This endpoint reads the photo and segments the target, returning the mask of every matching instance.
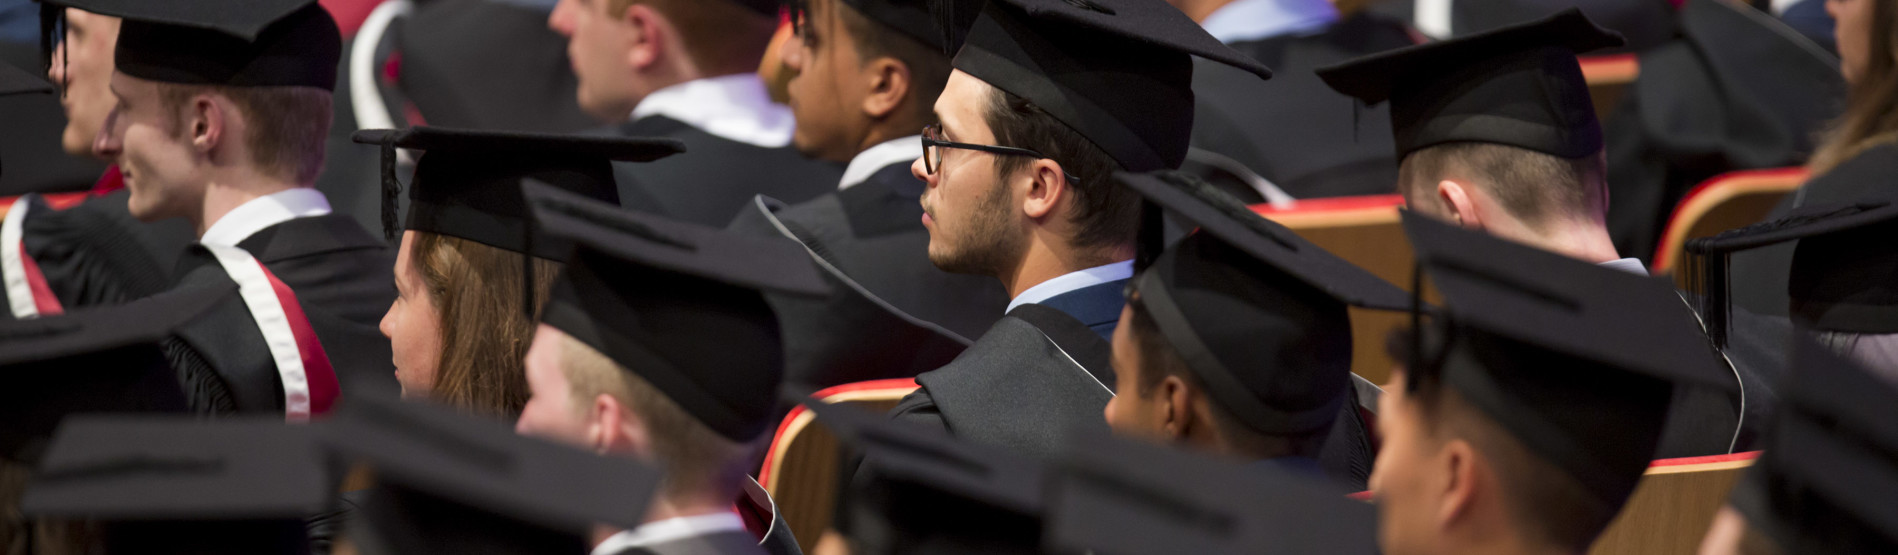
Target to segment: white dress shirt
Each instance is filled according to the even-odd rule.
[[[668,519],[647,523],[632,530],[622,531],[611,536],[592,550],[590,555],[614,555],[634,548],[645,547],[691,538],[729,532],[747,532],[745,524],[737,514],[727,511]]]
[[[1621,259],[1600,263],[1598,266],[1643,276],[1650,276],[1646,266],[1638,258],[1621,258]]]
[[[1043,282],[1031,287],[1015,297],[1006,308],[1008,312],[1021,305],[1039,303],[1059,295],[1084,288],[1109,282],[1131,278],[1133,274],[1133,260],[1127,260],[1069,273]]]
[[[237,207],[209,226],[199,242],[206,245],[235,247],[242,241],[261,230],[293,219],[331,214],[331,207],[323,193],[311,188],[292,188],[251,200]]]
[[[864,182],[877,172],[893,164],[901,162],[913,162],[923,155],[920,135],[910,136],[883,142],[860,153],[851,160],[842,176],[838,189],[842,191]]]
[[[1236,0],[1216,10],[1205,18],[1201,27],[1223,43],[1230,43],[1259,40],[1284,35],[1316,32],[1336,22],[1341,16],[1330,0]]]
[[[753,73],[741,73],[686,82],[661,89],[646,96],[631,113],[631,120],[657,115],[674,119],[716,136],[765,148],[779,148],[790,144],[795,127],[794,117],[789,108],[772,101],[761,77]]]

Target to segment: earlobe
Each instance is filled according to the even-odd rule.
[[[1166,376],[1160,385],[1163,408],[1166,414],[1165,431],[1172,438],[1177,439],[1186,436],[1193,424],[1193,408],[1188,391],[1183,381],[1177,376]]]
[[[1030,187],[1023,206],[1027,216],[1034,219],[1041,219],[1052,213],[1065,194],[1066,189],[1069,185],[1059,164],[1047,159],[1035,160],[1029,167]]]
[[[219,103],[208,97],[201,96],[194,101],[196,117],[191,123],[191,136],[194,144],[201,152],[209,152],[217,146],[223,129],[226,123],[224,113]]]
[[[623,15],[624,23],[628,28],[628,62],[633,69],[645,69],[659,60],[663,49],[663,31],[649,8],[640,4],[631,4]]]
[[[1469,512],[1477,491],[1476,469],[1477,463],[1473,447],[1466,441],[1459,439],[1451,441],[1444,447],[1440,469],[1443,473],[1444,484],[1441,489],[1441,503],[1438,514],[1439,525],[1446,527],[1457,521]]]
[[[869,92],[864,99],[863,108],[867,116],[876,119],[885,118],[898,109],[906,99],[910,77],[907,69],[902,63],[890,58],[879,58],[869,65],[867,77],[870,81]]]
[[[1472,191],[1455,181],[1446,179],[1441,181],[1437,186],[1437,193],[1440,201],[1448,212],[1445,217],[1456,224],[1467,229],[1478,230],[1484,229],[1481,220],[1477,212],[1475,203],[1471,196]]]

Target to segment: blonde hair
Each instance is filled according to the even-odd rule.
[[[1847,110],[1824,135],[1824,141],[1807,165],[1814,175],[1825,173],[1864,151],[1880,144],[1898,141],[1898,0],[1866,0],[1872,3],[1868,51],[1869,55],[1863,75],[1849,87]]]
[[[525,380],[524,360],[537,326],[536,318],[525,313],[521,297],[523,289],[522,258],[527,255],[452,236],[417,231],[410,259],[418,272],[439,315],[442,347],[433,397],[451,405],[481,413],[517,418],[530,395]],[[561,267],[559,263],[537,258],[533,259],[535,292],[534,306],[542,306]]]
[[[650,383],[589,346],[569,336],[562,336],[563,371],[570,382],[574,405],[589,408],[596,397],[604,394],[615,398],[644,423],[652,443],[653,459],[664,467],[666,473],[661,493],[669,497],[686,496],[708,491],[722,498],[736,498],[755,442],[735,442],[721,435],[699,420]]]

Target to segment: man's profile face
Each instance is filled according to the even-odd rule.
[[[1436,506],[1429,482],[1438,442],[1429,432],[1414,398],[1406,390],[1406,373],[1402,368],[1395,370],[1378,401],[1377,424],[1383,440],[1369,482],[1379,514],[1380,544],[1385,554],[1428,553],[1426,546],[1434,545]]]
[[[1123,436],[1156,439],[1164,439],[1164,416],[1159,413],[1158,404],[1152,398],[1154,391],[1140,391],[1144,371],[1144,358],[1139,348],[1140,341],[1134,336],[1133,311],[1131,305],[1123,307],[1119,324],[1113,333],[1111,341],[1111,358],[1115,381],[1115,394],[1104,409],[1105,419],[1116,434]]]
[[[925,212],[923,222],[930,235],[928,255],[933,264],[948,272],[998,276],[1013,264],[1025,241],[1023,224],[1017,219],[1019,202],[1013,189],[998,174],[996,155],[973,150],[942,148],[935,173],[929,174],[922,159],[912,165],[912,173],[927,184],[920,201]],[[952,73],[935,107],[946,141],[993,145],[995,138],[984,117],[993,91],[989,85],[959,70]]]
[[[93,146],[95,154],[118,164],[129,193],[128,208],[132,216],[147,222],[177,217],[187,217],[201,208],[205,185],[202,170],[202,148],[194,143],[193,135],[202,132],[203,120],[187,115],[198,99],[187,99],[184,106],[169,105],[161,93],[161,84],[114,72],[109,87],[116,103]]]
[[[632,32],[629,26],[619,19],[625,15],[609,13],[610,7],[617,0],[560,0],[549,17],[549,27],[568,39],[567,55],[577,78],[577,100],[584,111],[609,122],[627,119],[641,98],[635,93],[632,81],[634,69],[631,63]]]
[[[518,434],[539,437],[585,448],[593,447],[589,437],[588,407],[574,400],[571,383],[562,367],[566,334],[559,329],[540,323],[525,359],[525,374],[530,396],[517,422],[516,429]]]
[[[843,23],[835,0],[809,0],[803,21],[799,22],[796,38],[782,48],[783,63],[794,73],[787,85],[789,103],[797,122],[792,144],[809,157],[846,163],[857,154],[860,147],[859,141],[870,122],[861,108],[869,81],[860,71],[864,67],[854,38]]]
[[[120,24],[119,18],[95,14],[68,7],[65,11],[66,32],[64,39],[56,46],[47,77],[62,87],[61,104],[68,121],[62,136],[62,147],[68,154],[91,156],[93,140],[97,138],[116,102],[110,88],[115,61],[114,51]]]

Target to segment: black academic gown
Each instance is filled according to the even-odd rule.
[[[731,531],[716,534],[693,536],[651,545],[622,550],[610,555],[765,555],[765,551],[759,547],[755,538],[743,531]]]
[[[829,280],[833,294],[820,300],[766,293],[782,324],[787,358],[787,381],[818,389],[863,380],[910,377],[949,363],[998,319],[1009,299],[998,281],[990,277],[952,274],[939,270],[927,258],[928,233],[920,222],[922,211],[918,202],[924,184],[913,178],[906,163],[889,165],[854,187],[787,208],[760,197],[730,225],[733,231],[794,238],[808,248]]]
[[[130,192],[122,189],[57,211],[39,197],[26,197],[28,213],[22,224],[23,252],[35,262],[49,289],[66,311],[93,306],[110,306],[156,294],[169,286],[167,270],[176,261],[176,254],[192,241],[191,227],[181,219],[147,224],[131,217],[125,204]],[[0,299],[5,299],[6,291],[0,287]],[[0,311],[11,319],[11,312]]]
[[[1699,182],[1728,171],[1802,165],[1813,147],[1812,135],[1841,111],[1844,87],[1836,58],[1764,13],[1723,0],[1687,0],[1679,11],[1679,38],[1640,54],[1641,78],[1630,84],[1614,114],[1605,121],[1610,201],[1607,221],[1616,249],[1624,255],[1651,261],[1661,231],[1679,200]]]
[[[1664,0],[1453,0],[1451,7],[1451,37],[1459,37],[1545,17],[1571,7],[1578,8],[1593,21],[1602,26],[1620,33],[1628,40],[1624,51],[1641,51],[1659,44],[1672,37],[1671,26],[1674,16],[1670,3]],[[1415,0],[1386,0],[1370,4],[1370,11],[1392,16],[1404,21],[1415,21]]]
[[[998,446],[1045,460],[1052,460],[1067,433],[1090,430],[1107,432],[1102,410],[1113,395],[1114,377],[1110,364],[1111,347],[1102,330],[1110,336],[1124,302],[1121,292],[1125,279],[1058,295],[1048,301],[1086,308],[1076,315],[1041,304],[1024,304],[1009,312],[966,351],[947,366],[916,376],[920,389],[905,397],[891,412],[893,419],[941,429],[962,439]]]
[[[1329,88],[1313,70],[1368,54],[1415,44],[1409,30],[1400,22],[1379,15],[1359,13],[1316,34],[1274,37],[1229,45],[1275,70],[1273,78],[1263,82],[1253,75],[1213,62],[1196,60],[1193,89],[1197,99],[1192,145],[1236,161],[1295,198],[1308,198],[1395,193],[1397,171],[1392,135],[1386,103],[1360,109],[1353,100]],[[1251,204],[1267,200],[1219,166],[1191,156],[1185,168]]]
[[[366,231],[349,215],[332,214],[287,221],[264,229],[241,241],[238,246],[252,255],[293,292],[331,362],[344,397],[361,392],[392,394],[397,390],[389,342],[378,330],[378,323],[396,296],[391,279],[395,251]],[[194,410],[211,413],[240,412],[282,412],[284,400],[278,372],[262,334],[241,298],[232,298],[176,332],[178,339],[171,350],[174,367],[178,368]],[[211,283],[236,285],[209,251],[194,245],[181,256],[175,274],[177,287]]]
[[[759,194],[788,203],[803,202],[834,190],[843,170],[838,164],[806,158],[791,147],[767,148],[723,138],[665,116],[648,116],[619,126],[618,131],[622,136],[679,139],[687,146],[684,154],[648,163],[615,163],[615,170],[622,206],[709,226],[725,226]]]
[[[1898,194],[1898,145],[1887,143],[1866,150],[1803,185],[1793,194],[1788,196],[1768,215],[1767,220],[1777,219],[1800,207],[1838,204],[1876,197]],[[1732,254],[1730,258],[1732,298],[1735,305],[1758,314],[1784,317],[1790,313],[1789,280],[1793,254],[1798,244],[1797,240]]]

